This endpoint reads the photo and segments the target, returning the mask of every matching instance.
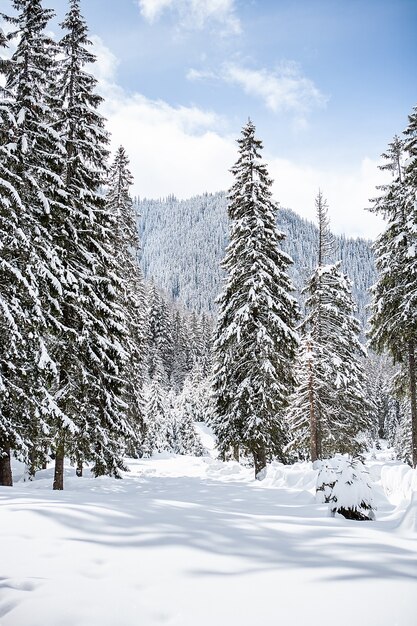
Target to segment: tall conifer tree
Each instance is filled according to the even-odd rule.
[[[147,329],[145,319],[145,310],[146,306],[144,284],[139,262],[139,240],[136,221],[136,214],[130,194],[130,188],[133,183],[133,178],[129,169],[129,160],[123,147],[117,150],[114,161],[109,173],[108,188],[106,199],[108,210],[114,215],[117,224],[116,235],[116,241],[117,247],[114,253],[116,264],[123,280],[123,286],[120,305],[124,309],[128,334],[125,346],[127,353],[127,360],[124,373],[125,383],[125,399],[129,422],[139,437],[143,430],[143,390]]]
[[[381,168],[390,171],[393,176],[392,183],[379,187],[382,194],[373,201],[372,211],[382,215],[387,221],[387,226],[375,243],[376,263],[379,274],[378,281],[372,289],[373,298],[370,336],[373,347],[380,352],[387,348],[395,362],[399,363],[408,381],[408,393],[410,400],[412,451],[412,465],[417,466],[417,422],[416,357],[417,333],[417,218],[416,201],[417,185],[416,114],[410,116],[410,125],[406,131],[407,143],[396,135],[383,156],[385,163]],[[411,157],[406,169],[403,164],[407,150]]]
[[[60,175],[63,158],[63,146],[54,128],[54,115],[51,84],[56,80],[55,44],[44,32],[54,12],[43,8],[41,0],[14,0],[13,7],[17,13],[16,17],[4,17],[15,27],[9,38],[17,38],[17,48],[11,59],[1,65],[7,79],[1,106],[3,122],[1,140],[2,160],[0,189],[2,213],[2,283],[4,287],[10,279],[10,294],[4,301],[3,313],[8,312],[2,336],[9,343],[5,353],[9,363],[6,367],[4,380],[8,389],[3,407],[8,417],[18,428],[20,436],[7,444],[25,449],[27,457],[31,457],[31,473],[44,457],[45,439],[51,417],[60,413],[50,387],[57,367],[51,358],[49,339],[60,315],[59,300],[62,293],[62,269],[59,256],[51,234],[52,225],[63,208],[63,187]],[[15,342],[20,344],[18,353]]]
[[[62,104],[56,126],[65,145],[65,160],[63,171],[67,212],[61,222],[56,224],[54,235],[63,252],[65,284],[60,332],[56,346],[56,358],[59,363],[56,394],[61,411],[55,423],[54,449],[56,458],[54,489],[63,489],[63,462],[65,452],[80,464],[84,460],[94,462],[93,470],[96,475],[106,473],[119,476],[119,470],[124,467],[122,459],[125,439],[134,435],[126,420],[125,385],[122,377],[127,357],[125,346],[128,332],[120,295],[125,287],[113,254],[121,242],[117,240],[118,218],[107,205],[102,189],[107,181],[108,136],[103,118],[97,110],[103,99],[95,91],[97,81],[84,68],[96,59],[88,49],[89,44],[87,26],[80,12],[79,0],[70,0],[69,10],[62,25],[66,33],[60,43],[62,57],[57,91]]]
[[[236,179],[229,196],[230,240],[223,263],[227,275],[223,292],[219,298],[219,315],[215,336],[214,359],[214,387],[216,414],[213,423],[221,451],[226,454],[228,448],[240,446],[253,456],[256,476],[260,477],[268,458],[275,456],[283,460],[287,434],[282,416],[293,385],[292,367],[298,340],[294,327],[298,312],[296,301],[290,294],[292,287],[287,271],[292,260],[279,248],[284,236],[276,227],[276,207],[271,198],[271,180],[261,159],[262,142],[255,138],[255,127],[250,120],[242,131],[242,136],[239,140],[239,159],[231,171]]]
[[[317,266],[305,291],[309,295],[306,302],[307,314],[302,326],[303,332],[297,363],[297,388],[291,400],[289,418],[293,435],[292,448],[303,458],[309,456],[312,461],[341,452],[358,452],[361,447],[356,435],[368,429],[367,404],[365,397],[365,378],[361,361],[363,350],[359,341],[360,324],[353,315],[354,309],[350,283],[340,269],[340,263],[328,265],[332,252],[333,242],[329,227],[326,202],[320,192],[316,200],[319,231]]]

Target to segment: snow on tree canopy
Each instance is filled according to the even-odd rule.
[[[293,385],[292,363],[298,340],[294,327],[298,312],[297,303],[290,293],[293,289],[287,270],[292,260],[281,249],[280,245],[285,236],[276,227],[275,215],[277,207],[272,201],[270,189],[272,182],[261,159],[262,142],[255,138],[255,126],[249,121],[242,131],[242,136],[239,140],[239,158],[232,170],[235,182],[229,193],[230,240],[222,266],[226,273],[223,292],[218,300],[219,314],[215,335],[214,356],[214,381],[215,413],[212,422],[223,456],[231,446],[237,451],[239,446],[253,456],[256,475],[264,468],[267,459],[276,456],[283,459],[287,435],[282,415]]]

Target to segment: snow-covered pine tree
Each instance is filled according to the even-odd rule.
[[[32,296],[30,285],[24,279],[20,279],[20,269],[15,261],[21,247],[25,247],[25,237],[20,235],[21,212],[23,208],[17,190],[18,181],[12,170],[13,166],[13,158],[10,146],[16,127],[13,109],[12,95],[7,90],[0,87],[0,260],[0,486],[12,486],[11,449],[18,451],[26,445],[22,439],[19,407],[28,403],[25,396],[24,386],[18,382],[24,381],[24,363],[26,359],[24,352],[24,341],[22,333],[25,323],[25,312],[22,306],[22,290],[27,290],[27,295]],[[7,38],[0,30],[0,49],[7,46]],[[3,59],[0,63],[0,73],[6,75],[6,66]]]
[[[148,375],[153,379],[155,368],[155,363],[158,358],[162,359],[163,368],[169,380],[171,376],[173,365],[173,350],[172,321],[170,309],[168,304],[165,299],[160,293],[153,282],[149,286],[147,297],[148,341],[149,344],[148,355]]]
[[[409,123],[404,132],[405,138],[405,148],[410,158],[405,170],[405,181],[409,191],[407,206],[409,213],[408,227],[410,232],[409,237],[409,244],[407,255],[409,262],[408,270],[411,278],[408,288],[406,309],[404,314],[412,326],[412,330],[409,334],[408,349],[408,359],[409,391],[410,402],[412,463],[413,467],[417,467],[417,375],[416,368],[417,332],[417,216],[417,104],[409,117]]]
[[[189,363],[190,359],[189,354],[189,342],[188,329],[184,317],[179,310],[173,312],[172,323],[172,336],[173,356],[171,378],[171,383],[174,390],[179,393],[183,387],[184,381],[189,371]]]
[[[338,452],[354,454],[362,452],[363,444],[358,438],[358,434],[366,432],[370,429],[370,407],[366,398],[365,378],[362,361],[365,352],[360,342],[360,323],[354,316],[355,306],[353,301],[351,284],[340,268],[340,263],[319,268],[311,279],[309,287],[310,294],[307,302],[310,312],[306,319],[307,326],[314,329],[315,319],[320,314],[321,335],[319,340],[323,353],[322,365],[324,374],[331,384],[323,395],[327,407],[320,416],[321,442],[321,457],[329,457]]]
[[[183,393],[178,398],[173,409],[173,414],[175,438],[173,444],[173,449],[175,453],[182,455],[202,456],[204,453],[204,448],[198,435],[194,427],[193,420],[193,416],[189,406],[186,401]]]
[[[306,458],[308,452],[312,461],[341,452],[358,453],[362,446],[357,439],[358,434],[369,429],[369,408],[365,395],[365,378],[361,359],[365,353],[359,341],[360,323],[353,317],[354,307],[350,282],[340,269],[340,263],[327,265],[332,249],[332,239],[328,226],[327,205],[320,192],[316,204],[319,226],[318,264],[305,291],[308,295],[306,302],[307,314],[302,326],[303,337],[298,358],[298,385],[292,399],[289,414],[289,418],[293,435],[292,448],[297,450],[299,456]]]
[[[59,363],[56,395],[61,411],[54,425],[54,447],[56,459],[54,489],[63,489],[63,460],[65,452],[80,464],[83,460],[94,462],[93,472],[97,475],[106,473],[119,476],[126,439],[134,438],[134,434],[126,419],[125,388],[123,373],[127,358],[125,347],[127,334],[126,320],[120,303],[124,285],[114,257],[114,252],[120,243],[117,239],[117,218],[107,206],[101,190],[107,179],[106,165],[108,137],[102,116],[96,111],[103,99],[95,93],[96,79],[83,69],[96,59],[86,48],[90,45],[87,26],[80,12],[79,0],[70,0],[69,10],[61,27],[66,31],[60,43],[62,57],[57,90],[62,104],[56,126],[65,145],[65,160],[63,171],[67,211],[63,222],[58,224],[54,234],[61,247],[66,279],[59,339],[56,344],[56,358]]]
[[[116,235],[117,248],[114,253],[116,263],[123,280],[124,287],[121,293],[122,299],[120,304],[124,311],[128,331],[128,335],[125,347],[127,354],[127,363],[124,371],[127,412],[128,419],[138,436],[143,436],[143,399],[142,394],[145,360],[145,345],[147,334],[147,329],[145,323],[145,291],[143,279],[139,264],[139,241],[136,223],[136,216],[132,200],[129,193],[130,187],[133,183],[133,178],[129,170],[129,161],[124,148],[120,147],[117,152],[109,174],[108,189],[106,200],[108,209],[115,217],[117,226]]]
[[[291,400],[288,414],[293,440],[290,447],[296,450],[298,457],[307,458],[307,450],[310,458],[313,462],[322,457],[322,417],[328,413],[333,401],[332,386],[333,382],[326,366],[326,362],[329,358],[326,349],[327,344],[324,307],[325,303],[325,291],[323,283],[323,275],[319,270],[332,258],[334,241],[329,228],[328,205],[320,190],[315,200],[318,229],[317,269],[308,287],[304,289],[303,293],[311,293],[306,308],[311,307],[310,312],[301,326],[302,335],[297,358],[296,371],[297,384]],[[315,291],[311,291],[314,284]]]
[[[290,443],[288,447],[295,458],[315,461],[322,456],[322,418],[327,413],[332,401],[332,394],[328,391],[332,384],[325,366],[326,362],[322,346],[317,342],[312,333],[304,330],[298,351],[295,368],[296,380],[296,388],[290,399],[288,418],[290,433]]]
[[[398,404],[396,408],[398,409],[397,417],[398,421],[393,423],[394,431],[392,442],[395,452],[396,457],[405,463],[412,465],[412,432],[411,409],[408,399],[402,399]]]
[[[216,410],[213,426],[219,442],[220,451],[225,454],[230,447],[240,446],[253,456],[256,477],[260,478],[268,458],[275,456],[283,460],[287,434],[282,415],[293,387],[292,367],[298,340],[294,327],[298,312],[297,303],[291,295],[292,285],[287,273],[291,260],[279,247],[284,236],[276,227],[276,207],[271,198],[271,180],[261,159],[262,142],[255,138],[255,126],[250,120],[243,129],[239,143],[239,159],[231,170],[236,180],[229,193],[230,242],[222,265],[227,274],[223,292],[218,300],[219,314],[215,335],[214,360],[214,389]]]
[[[181,413],[189,415],[192,421],[199,422],[210,422],[213,409],[213,402],[211,386],[211,382],[209,377],[204,376],[203,367],[201,363],[196,363],[193,369],[185,379],[182,391],[177,398],[177,407]]]
[[[158,352],[155,355],[153,376],[149,383],[145,389],[145,434],[141,446],[141,451],[144,456],[149,457],[156,452],[161,452],[171,448],[170,436],[172,428],[172,417],[170,404],[168,400],[167,379],[162,360]]]
[[[417,304],[417,221],[415,171],[417,160],[415,145],[415,117],[411,116],[408,133],[407,149],[411,155],[410,162],[405,173],[403,163],[405,152],[404,141],[396,136],[389,146],[387,152],[382,155],[386,162],[381,168],[392,172],[393,178],[392,183],[378,187],[383,194],[373,200],[372,212],[383,215],[387,222],[387,226],[375,243],[376,264],[379,275],[377,283],[372,287],[372,311],[370,337],[372,346],[379,352],[388,350],[396,363],[399,363],[407,378],[411,409],[412,465],[417,466],[417,423],[416,384]]]
[[[6,370],[7,389],[4,406],[9,419],[18,425],[20,448],[25,450],[30,461],[30,475],[45,460],[45,438],[51,418],[60,412],[50,392],[56,369],[50,355],[52,339],[59,315],[59,300],[62,293],[62,275],[60,259],[50,231],[64,207],[60,173],[63,160],[63,145],[53,127],[55,121],[51,86],[56,79],[56,45],[46,34],[46,27],[53,14],[52,10],[44,9],[40,0],[14,0],[12,6],[18,14],[14,17],[3,16],[14,28],[9,39],[17,39],[16,49],[10,60],[2,64],[6,79],[5,88],[2,92],[2,169],[1,173],[2,241],[2,283],[11,292],[6,298],[2,313],[9,313],[3,338],[10,343],[5,352],[9,360]],[[16,339],[21,345],[16,354]],[[7,307],[13,301],[13,310]]]
[[[396,370],[392,363],[392,359],[388,353],[378,354],[369,349],[367,357],[363,360],[366,382],[366,394],[370,405],[372,426],[372,437],[374,441],[380,438],[385,439],[390,438],[387,432],[393,433],[392,424],[399,422],[395,417],[395,406],[399,403],[394,397],[393,380],[395,380]]]
[[[389,396],[387,410],[385,417],[383,434],[389,446],[392,447],[395,445],[396,435],[397,429],[399,425],[402,418],[401,408],[401,404],[399,400]]]

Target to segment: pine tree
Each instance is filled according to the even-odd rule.
[[[356,436],[369,428],[369,408],[365,396],[365,379],[361,358],[365,353],[359,341],[360,323],[353,317],[354,307],[350,283],[340,269],[340,264],[326,265],[332,253],[333,245],[327,214],[327,204],[320,191],[316,201],[319,231],[317,266],[304,292],[308,294],[306,302],[307,314],[302,326],[303,335],[297,361],[297,373],[298,383],[290,404],[289,419],[293,436],[291,447],[302,458],[310,457],[312,461],[341,452],[358,453],[362,447]]]
[[[417,338],[417,303],[416,299],[417,271],[417,239],[416,182],[415,115],[410,117],[410,124],[406,132],[409,138],[405,147],[411,156],[410,162],[405,171],[403,164],[405,148],[403,140],[397,137],[389,145],[387,152],[382,155],[386,162],[381,168],[391,172],[394,178],[390,184],[379,187],[383,195],[373,200],[372,211],[383,215],[388,222],[385,231],[380,235],[375,244],[376,264],[379,274],[378,281],[372,289],[373,300],[370,337],[373,347],[379,352],[388,350],[396,363],[407,373],[411,412],[412,464],[417,466],[417,425],[416,370],[415,353]]]
[[[52,225],[63,208],[63,193],[60,175],[63,158],[63,146],[54,128],[54,116],[51,84],[56,80],[55,44],[44,32],[54,12],[43,8],[40,0],[14,0],[13,7],[19,14],[14,18],[3,16],[15,29],[8,38],[18,38],[16,50],[11,59],[1,65],[7,79],[0,108],[3,124],[1,138],[2,162],[1,171],[2,251],[1,284],[10,291],[4,300],[3,312],[6,316],[3,339],[10,342],[5,351],[5,376],[2,382],[6,385],[3,408],[9,422],[15,424],[19,434],[7,435],[6,449],[16,445],[31,462],[30,473],[45,459],[45,439],[51,418],[60,412],[51,393],[51,383],[56,373],[56,365],[51,357],[50,336],[56,327],[59,310],[59,299],[62,292],[62,269],[58,252],[51,235]]]
[[[298,383],[292,399],[288,416],[293,434],[292,448],[302,458],[310,457],[312,461],[341,452],[358,453],[362,447],[356,436],[369,428],[369,407],[366,400],[365,379],[361,358],[365,353],[359,341],[360,323],[353,317],[354,307],[350,283],[340,269],[340,263],[327,265],[333,248],[333,239],[329,229],[327,213],[327,204],[320,191],[316,203],[319,231],[317,266],[304,292],[308,294],[306,302],[307,314],[302,326],[303,333],[297,363],[297,373]]]
[[[167,381],[166,373],[163,366],[162,360],[157,352],[154,367],[154,374],[145,392],[146,401],[145,406],[145,435],[141,446],[142,454],[147,457],[149,457],[156,452],[160,452],[165,451],[171,448],[171,440],[170,432],[172,428],[172,417],[170,407],[168,400]]]
[[[308,448],[310,458],[313,462],[322,457],[322,426],[323,416],[327,414],[332,405],[332,382],[326,367],[326,343],[325,306],[326,291],[321,270],[332,256],[334,242],[329,228],[328,205],[320,190],[315,200],[318,228],[317,269],[304,293],[309,293],[310,297],[307,303],[310,313],[301,328],[302,334],[297,361],[297,385],[290,404],[289,418],[292,430],[295,435],[291,448],[296,448],[298,456],[306,458]]]
[[[59,364],[58,369],[56,396],[61,412],[55,421],[53,446],[56,458],[55,467],[54,489],[63,489],[63,463],[65,452],[77,462],[80,472],[83,461],[92,461],[95,475],[107,473],[119,477],[124,465],[122,459],[126,443],[134,434],[126,419],[125,388],[123,373],[127,361],[126,340],[128,332],[121,302],[124,284],[113,254],[120,242],[117,238],[118,218],[107,205],[101,189],[108,178],[106,168],[108,136],[104,126],[104,120],[97,110],[102,100],[95,92],[96,80],[83,69],[96,59],[87,49],[89,43],[87,25],[81,15],[78,0],[70,0],[70,8],[61,27],[66,31],[60,43],[62,58],[56,91],[62,103],[56,126],[65,145],[65,161],[63,169],[66,213],[56,225],[54,235],[61,248],[64,265],[65,284],[59,337],[56,343],[56,358]]]
[[[212,401],[212,394],[210,378],[204,376],[202,365],[197,363],[189,375],[185,379],[182,391],[177,398],[177,406],[181,413],[189,415],[191,420],[197,422],[210,422],[213,410]]]
[[[148,341],[149,345],[148,356],[148,373],[150,378],[154,377],[156,359],[160,358],[168,379],[171,377],[173,368],[173,349],[172,326],[172,321],[168,304],[165,299],[159,292],[154,283],[152,282],[149,288],[147,297]]]
[[[16,121],[13,114],[12,95],[5,89],[1,89],[0,114],[1,127],[0,136],[0,485],[12,486],[11,449],[18,450],[25,447],[25,443],[22,439],[19,416],[15,408],[26,401],[23,387],[18,381],[24,379],[24,367],[20,358],[25,349],[22,333],[25,320],[25,313],[21,303],[23,290],[27,289],[30,294],[30,289],[24,280],[20,280],[18,265],[14,261],[21,247],[24,247],[25,238],[20,236],[21,211],[22,207],[17,189],[18,181],[12,170],[13,158],[9,145],[16,129]],[[7,47],[7,38],[1,30],[0,35],[0,47]],[[1,60],[0,71],[6,74],[6,64]]]
[[[133,183],[133,179],[129,169],[129,161],[124,148],[120,147],[116,154],[114,162],[109,174],[108,191],[106,198],[107,208],[115,217],[117,226],[116,236],[117,248],[114,252],[116,264],[123,278],[124,288],[121,293],[122,299],[120,304],[125,313],[128,335],[125,347],[127,354],[127,361],[125,371],[125,399],[129,423],[140,436],[143,431],[143,402],[142,393],[145,359],[145,346],[147,331],[145,320],[145,295],[143,279],[139,266],[139,243],[135,212],[129,192],[130,187]]]
[[[409,262],[408,271],[409,282],[407,286],[407,301],[404,306],[405,310],[403,316],[412,330],[408,332],[408,375],[411,425],[410,429],[412,454],[412,466],[417,467],[417,384],[416,361],[417,331],[417,227],[417,105],[409,117],[409,124],[404,132],[405,138],[405,148],[410,156],[405,172],[405,180],[408,191],[407,207],[408,211],[408,244],[407,257]]]
[[[337,452],[357,454],[363,450],[363,442],[358,439],[358,435],[368,431],[370,427],[370,408],[366,398],[365,378],[362,362],[364,351],[359,339],[360,333],[360,323],[354,316],[355,306],[353,301],[350,280],[340,271],[340,262],[334,265],[324,266],[317,271],[310,283],[310,296],[307,303],[311,312],[306,321],[308,326],[314,326],[316,316],[320,315],[321,333],[319,341],[324,355],[321,365],[325,377],[332,385],[327,385],[322,397],[326,407],[321,413],[321,453],[323,457],[331,456]]]
[[[292,365],[297,345],[297,333],[293,330],[298,310],[296,302],[289,294],[293,288],[286,272],[292,260],[279,248],[284,236],[277,228],[275,219],[276,205],[272,202],[270,189],[272,182],[261,159],[262,142],[255,138],[255,126],[250,120],[242,131],[242,136],[239,140],[239,159],[231,171],[236,179],[229,195],[230,242],[222,265],[227,274],[223,292],[219,299],[219,315],[215,336],[214,359],[214,388],[216,413],[213,423],[221,451],[224,455],[229,447],[240,446],[253,456],[256,476],[260,477],[268,458],[275,456],[283,460],[287,435],[282,415],[293,387]]]
[[[411,410],[409,402],[406,400],[399,401],[397,407],[395,407],[398,411],[395,416],[397,420],[393,425],[394,429],[392,441],[396,456],[396,457],[405,463],[412,465],[412,431]]]
[[[171,376],[171,381],[173,388],[176,392],[180,392],[183,386],[186,377],[189,371],[189,345],[188,329],[184,317],[179,310],[175,310],[173,315],[172,322],[173,361]]]
[[[193,420],[193,416],[190,405],[186,401],[185,396],[181,393],[174,407],[173,416],[175,423],[174,427],[175,433],[175,439],[173,443],[174,452],[181,455],[185,455],[202,456],[205,452],[202,444],[194,427]]]

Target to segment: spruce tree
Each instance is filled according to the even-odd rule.
[[[43,8],[41,0],[15,0],[12,7],[18,12],[16,17],[2,16],[15,27],[8,39],[18,38],[16,50],[9,61],[1,64],[7,82],[2,92],[1,115],[2,119],[1,146],[2,155],[0,192],[2,243],[1,255],[2,289],[9,289],[9,294],[4,296],[2,314],[6,314],[3,326],[2,340],[6,342],[3,366],[4,401],[2,409],[9,423],[13,423],[18,432],[6,434],[6,451],[16,445],[31,462],[30,473],[45,460],[45,439],[51,418],[60,413],[50,387],[56,373],[56,365],[51,357],[51,340],[60,314],[59,302],[62,291],[62,267],[59,255],[51,234],[52,226],[64,207],[63,187],[60,175],[63,158],[63,146],[54,128],[54,112],[51,86],[56,79],[55,44],[46,34],[46,28],[54,12]]]
[[[224,455],[230,447],[240,447],[253,456],[256,477],[260,477],[268,458],[277,457],[283,460],[287,436],[283,416],[293,384],[292,366],[298,339],[294,326],[298,311],[297,303],[290,294],[292,286],[287,273],[291,260],[280,248],[284,236],[276,227],[276,207],[271,198],[271,180],[261,159],[262,142],[255,138],[255,127],[250,120],[242,131],[242,136],[239,140],[239,159],[231,170],[236,180],[229,194],[230,240],[222,266],[226,273],[224,289],[218,301],[219,314],[215,335],[214,358],[214,390],[216,410],[213,426],[219,441],[219,449]]]
[[[17,190],[18,180],[13,171],[13,157],[9,145],[16,131],[16,121],[14,117],[12,95],[5,89],[0,89],[0,114],[1,127],[0,136],[0,485],[12,486],[11,449],[17,450],[26,446],[22,439],[20,413],[16,408],[28,403],[23,386],[18,382],[24,380],[24,365],[20,357],[24,354],[24,340],[25,312],[22,306],[22,292],[26,290],[30,296],[30,285],[26,285],[26,279],[21,280],[19,267],[15,260],[25,242],[25,237],[20,235],[21,213],[23,208]],[[7,47],[7,37],[0,31],[0,47]],[[0,69],[4,77],[6,70],[5,62],[1,60]]]
[[[125,346],[127,354],[127,360],[124,372],[125,382],[125,402],[127,406],[128,421],[140,438],[143,431],[143,399],[142,394],[145,360],[145,346],[147,331],[145,320],[145,295],[143,279],[139,264],[139,242],[134,205],[129,193],[130,187],[133,183],[133,178],[129,170],[129,161],[124,148],[120,147],[117,152],[112,166],[109,173],[108,190],[106,198],[107,208],[115,218],[117,226],[115,239],[117,246],[114,255],[116,264],[123,280],[123,289],[120,293],[121,299],[120,306],[124,310],[128,334]]]
[[[54,235],[61,248],[66,278],[59,337],[56,343],[56,358],[58,362],[57,389],[56,394],[61,412],[55,421],[53,446],[56,460],[55,467],[54,489],[63,489],[63,464],[65,452],[77,462],[80,471],[82,461],[92,461],[95,475],[107,473],[118,477],[124,466],[122,458],[127,440],[134,436],[126,419],[125,388],[123,373],[127,360],[126,344],[128,331],[121,301],[124,285],[114,254],[121,241],[117,239],[118,218],[107,204],[102,189],[107,180],[108,137],[104,120],[97,110],[103,99],[95,92],[97,80],[85,71],[85,66],[95,61],[95,57],[89,51],[88,28],[81,14],[78,0],[70,0],[69,10],[62,25],[65,33],[60,43],[62,58],[56,91],[62,103],[56,126],[65,147],[65,160],[63,170],[66,212],[61,221],[56,224]]]
[[[296,369],[297,385],[290,404],[289,418],[292,430],[295,436],[291,446],[296,448],[299,456],[306,457],[308,449],[310,458],[313,462],[322,457],[322,426],[323,416],[327,414],[331,408],[333,403],[332,390],[332,380],[326,366],[326,347],[327,341],[325,319],[326,288],[323,282],[323,275],[321,270],[332,257],[334,241],[329,228],[328,205],[320,190],[315,201],[318,224],[318,242],[316,271],[303,293],[309,295],[306,305],[310,311],[302,325],[302,335],[298,353]]]
[[[153,379],[157,360],[161,359],[164,370],[169,380],[173,370],[173,350],[172,321],[168,304],[165,299],[159,292],[154,283],[152,282],[148,290],[147,299],[148,340],[149,347],[148,352],[148,376]]]
[[[170,432],[172,428],[172,416],[168,399],[167,382],[166,373],[163,366],[162,360],[157,352],[155,357],[154,366],[154,373],[152,378],[145,390],[145,433],[141,448],[143,456],[149,457],[153,454],[171,449],[171,439]]]
[[[172,322],[173,360],[171,378],[171,383],[174,390],[179,393],[183,387],[184,381],[189,371],[189,342],[188,329],[184,317],[178,309],[173,313]]]
[[[319,224],[318,264],[305,291],[309,294],[306,301],[307,314],[302,326],[304,333],[297,362],[298,385],[292,398],[289,418],[293,433],[292,448],[297,450],[299,456],[305,459],[308,453],[312,461],[341,452],[358,453],[364,445],[357,438],[360,433],[369,430],[369,407],[366,399],[365,378],[362,362],[364,351],[359,341],[360,325],[354,314],[355,309],[350,282],[340,269],[340,263],[326,265],[332,246],[332,238],[328,229],[327,206],[320,193],[316,201]]]
[[[410,118],[410,124],[406,132],[408,139],[405,146],[403,140],[397,137],[390,143],[387,152],[382,155],[386,163],[380,168],[392,172],[393,178],[390,184],[379,187],[382,194],[373,201],[372,211],[382,215],[387,220],[387,226],[375,243],[376,265],[379,274],[377,282],[372,289],[373,298],[370,336],[372,346],[379,352],[388,350],[396,363],[400,365],[407,379],[411,413],[412,465],[417,466],[417,399],[416,380],[417,302],[416,298],[417,288],[417,241],[416,226],[417,222],[416,199],[417,188],[416,183],[417,152],[415,146],[416,122],[414,113]],[[408,167],[404,168],[403,162],[406,155],[406,149],[410,156]]]

